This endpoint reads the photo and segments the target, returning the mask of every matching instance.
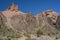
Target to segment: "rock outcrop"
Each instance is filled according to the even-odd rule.
[[[9,10],[17,12],[18,10],[18,6],[13,3],[12,4],[8,9]]]
[[[60,29],[60,14],[57,18],[56,23],[56,27],[59,31]]]
[[[52,21],[53,25],[56,25],[56,21],[59,14],[58,14],[55,12],[51,10],[48,10],[44,12],[43,13],[44,16],[50,17],[50,18]]]
[[[58,14],[55,12],[51,10],[48,10],[41,13],[36,16],[35,16],[31,13],[29,13],[27,14],[20,11],[18,11],[18,6],[13,3],[8,9],[9,10],[4,11],[3,14],[6,18],[7,20],[6,24],[8,25],[6,26],[9,26],[13,29],[18,31],[22,33],[26,33],[27,32],[32,33],[37,32],[35,31],[39,28],[42,28],[44,33],[46,34],[47,33],[51,32],[52,33],[56,33],[56,29],[55,24],[56,26],[56,21]]]
[[[0,12],[0,23],[6,26],[7,19],[6,18],[3,14],[4,13]]]
[[[27,14],[22,12],[18,10],[18,6],[14,4],[12,4],[6,11],[0,12],[0,23],[3,22],[4,24],[5,25],[9,28],[11,28],[15,31],[13,32],[18,32],[23,34],[27,33],[36,34],[36,33],[39,28],[41,32],[42,30],[43,34],[44,35],[48,35],[53,36],[57,34],[59,27],[60,29],[60,23],[59,25],[60,21],[59,22],[60,19],[60,15],[57,13],[51,10],[48,10],[41,13],[35,16],[31,13],[29,13]],[[1,19],[2,19],[2,20],[1,21]]]

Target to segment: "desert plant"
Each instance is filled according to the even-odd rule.
[[[37,37],[41,37],[39,36],[44,34],[43,33],[41,29],[38,29],[36,35],[37,33]]]
[[[31,37],[31,34],[27,33],[26,33],[23,35],[29,38]]]
[[[60,34],[57,34],[56,37],[56,39],[59,39],[60,38]]]
[[[18,38],[22,37],[22,35],[18,33],[15,34],[14,32],[13,34],[9,35],[9,37],[14,38]]]
[[[8,40],[6,38],[2,38],[1,36],[0,40]]]
[[[34,39],[30,38],[28,38],[24,40],[38,40],[34,38],[32,38]]]
[[[48,36],[51,36],[51,33],[49,31]]]

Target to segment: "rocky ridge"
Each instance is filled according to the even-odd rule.
[[[59,32],[60,31],[59,28],[60,28],[60,24],[59,23],[60,23],[60,21],[59,21],[60,19],[59,18],[60,18],[60,15],[59,14],[51,10],[47,10],[39,14],[37,16],[34,16],[33,13],[28,13],[28,14],[24,13],[18,10],[18,6],[13,3],[8,9],[2,12],[0,12],[0,20],[1,20],[0,22],[2,21],[4,25],[9,29],[9,28],[12,28],[12,30],[14,30],[14,32],[17,32],[23,34],[29,33],[29,34],[37,34],[38,37],[39,35],[43,34],[43,35],[55,36],[60,33]],[[39,33],[40,32],[42,31],[42,33]],[[1,18],[3,19],[1,20]],[[38,30],[40,30],[38,31]],[[38,33],[37,33],[38,32]]]

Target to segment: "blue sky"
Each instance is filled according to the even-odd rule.
[[[7,9],[13,2],[18,5],[19,9],[19,11],[21,11],[27,13],[31,12],[35,15],[37,15],[39,13],[45,11],[43,10],[47,10],[50,9],[59,13],[60,13],[60,0],[0,0],[0,10],[3,11]]]

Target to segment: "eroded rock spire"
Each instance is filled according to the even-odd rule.
[[[18,12],[16,11],[18,11],[18,7],[15,3],[11,3],[13,4],[7,9],[9,10]]]

